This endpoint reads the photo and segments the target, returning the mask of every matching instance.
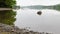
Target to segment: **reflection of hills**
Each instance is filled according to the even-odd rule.
[[[21,8],[25,8],[34,9],[49,9],[60,10],[60,4],[58,4],[56,5],[48,6],[38,5],[26,6],[21,7]]]

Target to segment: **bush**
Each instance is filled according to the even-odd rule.
[[[9,25],[13,25],[15,20],[16,20],[15,15],[16,17],[16,12],[12,10],[3,10],[5,11],[0,11],[0,23],[8,24]],[[11,7],[15,6],[16,2],[16,0],[0,0],[0,8],[13,8]]]

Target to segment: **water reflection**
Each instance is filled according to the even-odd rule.
[[[28,27],[29,27],[31,28],[28,30],[32,30],[42,32],[53,32],[55,34],[60,33],[60,29],[59,31],[60,27],[59,24],[60,26],[60,12],[55,10],[46,9],[40,10],[27,9],[22,10],[24,9],[21,9],[17,11],[17,17],[16,15],[17,21],[16,19],[15,25],[21,28]],[[39,17],[37,14],[38,11],[42,11],[42,13]]]
[[[54,34],[60,34],[60,30],[59,30],[60,29],[60,12],[57,12],[60,11],[60,4],[57,5],[53,5],[53,6],[42,6],[42,5],[33,5],[33,3],[31,3],[31,0],[30,2],[33,6],[23,6],[23,7],[21,7],[22,9],[19,10],[19,11],[17,11],[17,16],[16,16],[17,20],[16,20],[15,25],[17,25],[18,27],[20,27],[20,28],[29,27],[31,28],[31,30],[34,30],[34,31],[53,32]],[[39,2],[39,4],[42,4],[43,3],[48,5],[48,3],[50,3],[51,2],[52,5],[55,2],[56,3],[55,0],[54,0],[54,2],[48,1],[48,3],[47,3],[45,1],[41,3]],[[28,1],[21,1],[21,5],[28,5],[30,3],[26,4]],[[42,14],[39,16],[37,15],[37,11],[42,11]],[[18,1],[19,2],[18,4],[20,5],[20,2]],[[38,3],[37,1],[36,1]],[[23,9],[25,9],[23,10]],[[35,0],[34,0],[35,1]],[[53,1],[53,0],[52,1]],[[35,4],[35,3],[34,3]],[[26,9],[27,8],[27,9]]]
[[[16,17],[16,12],[15,12],[12,10],[3,10],[5,11],[0,11],[0,23],[2,23],[10,25],[14,24],[15,20],[16,20],[15,15]]]
[[[49,6],[38,5],[26,6],[21,7],[22,9],[25,8],[34,9],[38,9],[36,10],[40,9],[38,10],[45,9],[50,9],[60,11],[60,4],[55,5]]]

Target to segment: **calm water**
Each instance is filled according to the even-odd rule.
[[[30,30],[41,32],[51,32],[55,34],[60,34],[60,12],[55,10],[45,9],[41,10],[42,11],[42,15],[37,15],[37,12],[40,10],[35,10],[26,8],[25,9],[21,9],[17,11],[17,16],[16,14],[17,21],[16,19],[15,25],[19,27],[20,28],[29,28],[30,26]]]
[[[33,30],[33,31],[38,31],[38,32],[52,32],[53,34],[60,34],[60,12],[56,10],[60,10],[60,5],[56,5],[56,4],[60,4],[60,0],[17,0],[17,5],[24,6],[26,7],[27,6],[27,8],[21,9],[17,11],[17,15],[16,15],[16,18],[17,20],[15,21],[15,25],[18,26],[19,28],[26,28],[30,30]],[[36,9],[44,9],[39,11],[42,11],[42,15],[37,15],[37,13],[39,10]],[[50,6],[50,7],[47,7],[47,8],[49,8],[49,9],[46,9],[46,6]],[[36,6],[33,6],[33,5],[36,5]],[[41,5],[43,5],[42,7]],[[28,8],[30,8],[29,10]],[[55,10],[52,10],[55,9]],[[46,2],[46,1],[48,1]],[[53,5],[53,6],[52,5]],[[56,6],[55,5],[56,5]],[[34,10],[33,10],[34,9]]]

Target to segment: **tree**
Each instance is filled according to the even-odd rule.
[[[0,7],[11,8],[16,5],[16,0],[0,0]]]
[[[11,25],[13,25],[15,20],[16,20],[15,15],[16,17],[16,12],[12,10],[3,10],[1,11],[0,12],[0,23]],[[12,8],[13,10],[13,8],[16,4],[16,0],[0,0],[0,8]]]

